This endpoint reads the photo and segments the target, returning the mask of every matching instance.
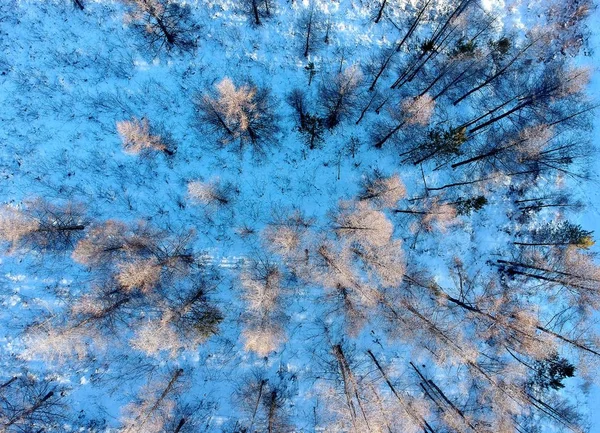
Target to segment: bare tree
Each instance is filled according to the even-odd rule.
[[[297,28],[301,31],[300,35],[302,38],[303,53],[304,57],[308,57],[322,42],[322,33],[324,29],[324,20],[321,11],[317,9],[316,3],[314,1],[310,1],[307,8],[303,9],[297,23]]]
[[[188,194],[195,202],[204,205],[217,208],[232,205],[238,192],[237,188],[232,182],[223,181],[217,177],[206,182],[198,181],[193,181],[188,183]]]
[[[414,98],[406,99],[402,101],[397,111],[390,111],[391,116],[395,120],[395,124],[391,125],[377,125],[372,134],[375,148],[382,148],[385,143],[393,137],[406,126],[418,127],[421,126],[427,126],[433,113],[435,107],[435,103],[428,93]]]
[[[358,196],[359,200],[373,203],[378,208],[390,208],[395,206],[399,200],[405,197],[406,193],[406,189],[398,174],[386,178],[380,171],[376,170],[364,176],[361,183],[361,190]]]
[[[290,391],[288,389],[290,383],[285,381],[285,372],[280,369],[278,378],[269,378],[263,370],[256,370],[243,378],[234,396],[234,400],[247,416],[243,431],[264,431],[268,433],[291,433],[295,428],[288,417]]]
[[[246,341],[245,346],[247,350],[256,352],[260,356],[267,356],[278,348],[280,344],[284,342],[286,337],[283,324],[286,320],[283,308],[282,290],[281,283],[282,275],[277,267],[267,262],[258,261],[251,264],[251,268],[240,276],[241,284],[244,291],[242,296],[247,306],[247,311],[243,318],[245,326],[243,333]]]
[[[344,344],[334,344],[331,349],[331,355],[335,361],[329,364],[328,368],[331,372],[336,386],[325,388],[322,397],[327,403],[326,409],[329,416],[327,431],[380,432],[396,433],[402,431],[414,431],[411,425],[393,415],[397,409],[391,399],[382,393],[371,383],[371,379],[362,374],[357,367],[352,351],[347,349]]]
[[[572,68],[562,63],[554,63],[549,64],[540,74],[538,79],[533,82],[517,77],[515,81],[508,84],[511,88],[509,95],[479,116],[457,127],[464,130],[468,135],[472,135],[481,130],[486,129],[517,115],[522,119],[526,119],[522,113],[540,113],[540,109],[545,108],[546,115],[540,117],[549,126],[554,126],[572,118],[574,114],[582,112],[581,107],[581,93],[589,79],[589,71],[585,68]],[[531,119],[538,119],[538,116],[532,116]],[[555,110],[549,110],[552,106]],[[521,126],[527,126],[526,122]]]
[[[52,431],[60,428],[61,424],[67,420],[67,411],[68,405],[64,398],[69,390],[56,379],[48,378],[41,378],[26,372],[0,382],[0,428],[7,433],[19,433]]]
[[[305,249],[306,247],[306,239],[309,234],[309,229],[316,223],[299,210],[296,210],[290,213],[276,214],[273,219],[272,223],[265,228],[263,235],[267,248],[271,251],[293,261],[305,261],[306,257]]]
[[[319,284],[325,289],[326,298],[333,306],[335,312],[342,312],[346,328],[351,335],[358,334],[367,321],[373,309],[378,303],[380,297],[379,288],[362,280],[357,269],[352,264],[352,252],[345,246],[339,246],[332,242],[324,241],[316,244],[310,252],[311,261],[299,267],[299,273],[305,280]]]
[[[82,235],[88,223],[82,204],[71,202],[55,205],[41,198],[37,198],[24,202],[21,208],[7,206],[0,210],[0,241],[8,243],[12,251],[23,249],[60,250],[71,247]]]
[[[402,243],[398,240],[390,240],[388,243],[378,246],[367,244],[352,246],[351,250],[355,257],[361,262],[362,266],[366,272],[369,282],[380,287],[392,287],[397,286],[402,282],[406,268],[405,260],[402,247]]]
[[[294,109],[297,119],[298,131],[301,133],[303,140],[309,149],[312,150],[320,146],[324,141],[324,136],[325,130],[324,119],[309,109],[309,105],[307,101],[306,95],[301,89],[295,89],[288,95],[287,100],[288,104]]]
[[[564,249],[555,247],[545,254],[536,251],[523,253],[519,259],[513,260],[506,260],[502,259],[496,260],[500,270],[512,276],[526,280],[533,280],[553,286],[557,285],[567,288],[565,294],[571,302],[583,309],[594,308],[600,304],[600,268],[595,264],[591,255],[573,244]]]
[[[138,119],[134,117],[130,120],[126,120],[117,122],[116,127],[121,137],[123,146],[126,152],[133,154],[147,153],[150,151],[159,151],[171,156],[175,152],[166,146],[160,135],[154,135],[151,131],[148,120],[145,118]]]
[[[114,290],[111,285],[93,287],[89,292],[71,303],[66,311],[41,318],[26,329],[25,338],[26,348],[21,355],[29,359],[42,359],[64,362],[74,357],[83,360],[96,351],[105,349],[110,338],[117,342],[118,323],[128,323],[132,325],[132,311],[135,307],[142,308],[146,305],[143,298],[133,293],[125,293],[119,290]]]
[[[419,225],[427,231],[438,230],[442,232],[446,232],[447,228],[457,223],[457,211],[454,205],[441,201],[439,197],[431,197],[424,200],[421,208],[395,209],[392,211],[398,214],[405,214],[414,215],[419,217]]]
[[[323,81],[319,89],[319,103],[322,109],[325,122],[325,126],[329,129],[333,129],[356,109],[358,89],[362,81],[362,74],[358,66],[354,65],[347,68],[332,80]]]
[[[237,141],[239,150],[243,150],[246,144],[250,144],[255,152],[263,153],[265,144],[274,144],[274,135],[278,132],[277,119],[275,112],[276,104],[267,88],[259,88],[250,82],[237,87],[229,78],[225,78],[217,86],[217,93],[212,95],[206,94],[199,97],[196,104],[201,129],[205,128],[218,136],[219,142],[223,147]]]
[[[193,22],[190,6],[175,0],[120,0],[129,8],[125,18],[126,22],[130,23],[139,30],[153,50],[157,52],[164,48],[168,50],[176,49],[183,50],[190,50],[196,47],[196,34],[199,30],[198,25]]]
[[[182,381],[183,369],[177,369],[172,372],[159,379],[150,382],[141,389],[137,400],[126,405],[123,411],[121,433],[128,433],[142,432],[146,433],[160,433],[164,432],[164,427],[173,416],[175,412],[175,408],[177,403],[176,398],[182,390]]]
[[[149,277],[156,275],[156,269],[160,268],[168,274],[184,275],[189,272],[194,262],[194,257],[190,250],[189,245],[195,234],[193,230],[182,234],[174,234],[157,229],[144,222],[129,225],[113,220],[109,220],[92,228],[85,238],[81,239],[73,252],[73,259],[80,263],[101,268],[112,267],[117,267],[125,279],[128,275],[135,280],[136,265],[143,270],[143,274]],[[169,276],[161,273],[162,278]]]
[[[151,316],[147,322],[140,327],[131,343],[133,347],[151,355],[156,355],[162,351],[169,352],[173,358],[183,350],[197,350],[199,345],[218,333],[220,324],[223,319],[222,312],[208,299],[208,294],[212,289],[205,280],[193,281],[192,289],[187,290],[181,286],[177,287],[182,291],[173,294],[159,305],[159,313]]]
[[[343,239],[363,245],[370,245],[379,246],[384,245],[389,242],[393,233],[393,226],[383,212],[371,208],[368,203],[362,201],[358,202],[344,202],[340,203],[340,209],[333,217],[333,228],[338,236]]]
[[[254,25],[258,26],[262,25],[262,20],[271,16],[273,8],[272,0],[243,0],[241,3],[243,9],[245,13],[247,13]]]

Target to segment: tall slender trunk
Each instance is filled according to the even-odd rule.
[[[527,98],[522,103],[518,104],[513,108],[498,116],[494,117],[483,123],[469,130],[468,133],[472,134],[481,129],[491,125],[520,110],[529,106],[533,105],[535,99],[531,98]]]
[[[454,29],[444,36],[447,28],[453,19],[461,14],[473,0],[462,0],[461,2],[449,16],[441,27],[436,30],[429,42],[431,43],[433,47],[423,62],[420,61],[426,56],[427,52],[422,52],[417,58],[401,75],[392,85],[391,88],[395,89],[400,87],[406,83],[412,81],[416,75],[424,66],[436,53],[439,47],[452,33]],[[438,44],[439,38],[442,38],[442,42]]]
[[[415,364],[411,362],[408,362],[414,370],[415,370],[422,381],[422,388],[428,388],[426,393],[442,411],[445,411],[448,406],[451,411],[458,415],[469,428],[474,432],[478,432],[474,425],[466,418],[464,414],[445,394],[437,385],[433,380],[426,378]],[[435,394],[438,398],[434,398]]]
[[[179,422],[175,430],[174,429],[174,433],[179,433],[185,424],[186,423],[186,419],[184,418],[182,418]]]
[[[347,402],[352,414],[353,424],[356,430],[356,412],[352,400],[355,398],[368,431],[371,431],[365,409],[359,395],[356,381],[349,364],[340,345],[339,344],[334,346],[334,353],[338,362],[344,385]]]
[[[391,391],[398,401],[400,405],[409,417],[413,419],[424,431],[426,433],[435,433],[432,427],[428,424],[426,420],[413,412],[401,397],[388,377],[385,371],[371,350],[366,351],[373,361],[382,376],[388,387]]]
[[[308,21],[306,38],[305,42],[305,46],[304,57],[308,57],[310,45],[310,39],[312,27],[313,12],[312,8],[309,17],[309,21]]]
[[[575,244],[570,242],[554,243],[536,243],[516,242],[517,241],[513,242],[514,245],[527,246],[560,246],[577,245]]]
[[[269,398],[269,402],[268,423],[268,433],[276,433],[274,429],[275,427],[275,415],[277,407],[276,408],[277,391],[273,390]]]
[[[428,212],[420,211],[407,210],[399,209],[395,209],[391,212],[398,213],[412,214],[419,215],[424,215],[428,214]]]
[[[419,93],[418,97],[421,97],[430,91],[437,82],[441,79],[446,76],[446,74],[454,68],[456,62],[452,61],[450,63],[443,68],[442,69],[432,81],[424,90]]]
[[[362,110],[360,115],[357,121],[356,120],[356,125],[358,125],[361,121],[368,110],[371,106],[374,100],[377,95],[375,94],[373,94],[370,99],[366,107]]]
[[[16,375],[9,380],[1,385],[0,384],[0,389],[4,388],[8,386],[12,383],[18,379],[18,378]]]
[[[576,341],[555,332],[551,330],[541,326],[537,326],[537,329],[554,337],[560,340],[570,344],[584,351],[586,351],[600,357],[600,352],[590,348]]]
[[[518,262],[506,261],[498,258],[497,263],[505,265],[510,265],[514,267],[519,267],[536,270],[549,273],[552,273],[565,276],[579,279],[585,281],[591,281],[600,283],[600,279],[589,278],[585,278],[575,274],[567,272],[550,269],[539,266],[531,265]]]
[[[153,405],[145,412],[145,416],[141,416],[136,420],[138,424],[143,425],[148,419],[159,407],[172,390],[180,376],[183,374],[183,369],[177,369],[172,376],[167,385],[161,394]]]
[[[175,41],[175,38],[173,34],[168,30],[161,17],[156,14],[153,15],[161,31],[170,45],[173,45]]]
[[[399,52],[403,46],[406,41],[411,37],[417,27],[419,22],[420,22],[422,16],[432,0],[428,0],[425,4],[421,9],[407,32],[403,38],[397,46],[396,51]]]
[[[516,60],[532,46],[536,43],[538,39],[534,39],[516,54],[505,66],[501,68],[494,74],[485,80],[479,85],[475,87],[463,95],[453,102],[453,105],[456,105],[473,93],[479,90],[488,85],[504,73],[509,68],[516,62]]]
[[[406,121],[402,121],[388,133],[382,138],[377,141],[374,145],[375,148],[381,149],[386,142],[404,126],[405,122]]]
[[[390,55],[388,56],[375,77],[370,87],[369,86],[369,91],[373,91],[378,80],[381,76],[387,67],[393,56],[396,52],[397,51],[391,51]]]
[[[55,394],[52,390],[42,398],[37,401],[31,406],[16,417],[4,424],[4,427],[9,427],[25,419],[29,416],[33,414],[42,408],[43,404]]]
[[[259,392],[257,397],[255,406],[253,410],[253,411],[249,428],[249,431],[252,431],[252,427],[254,423],[257,411],[261,400],[264,387],[265,383],[266,385],[266,380],[262,379],[259,386]]]
[[[258,7],[257,2],[257,0],[252,0],[252,4],[253,12],[255,20],[256,25],[261,25],[261,24]]]
[[[385,6],[386,6],[387,0],[383,0],[380,8],[378,12],[377,16],[375,20],[375,23],[377,23],[381,20]]]
[[[470,72],[468,67],[461,72],[453,79],[447,84],[432,98],[434,101],[445,94],[451,88],[458,83],[459,83],[465,79],[469,78],[476,74],[477,74],[477,70],[473,71],[469,74],[466,73]]]

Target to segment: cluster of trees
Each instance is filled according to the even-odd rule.
[[[20,372],[19,374],[9,378],[3,377],[0,386],[0,425],[3,431],[10,432],[45,431],[49,429],[59,429],[62,422],[66,419],[67,405],[65,397],[70,390],[55,379],[46,379],[40,378],[26,372]]]
[[[293,432],[295,428],[290,419],[290,400],[295,393],[295,384],[296,378],[284,369],[280,368],[275,375],[270,375],[268,371],[259,369],[242,378],[240,385],[236,389],[233,400],[243,415],[242,420],[235,423],[234,431],[242,432],[263,431],[269,433],[283,432],[284,433]]]
[[[404,186],[397,176],[385,177],[378,175],[365,182],[365,187],[360,199],[351,201],[343,201],[331,215],[331,223],[325,228],[314,227],[310,220],[297,213],[283,216],[266,228],[264,234],[265,241],[273,253],[280,255],[293,274],[310,284],[314,284],[325,289],[324,295],[334,312],[342,312],[349,332],[354,335],[358,334],[372,311],[379,301],[383,289],[401,284],[405,266],[400,239],[393,239],[393,224],[381,209],[393,205],[405,194]]]
[[[42,354],[50,359],[67,359],[74,355],[84,358],[105,347],[114,338],[126,331],[136,331],[130,345],[148,354],[170,351],[174,357],[181,350],[192,350],[217,332],[222,316],[218,309],[209,302],[208,295],[214,287],[202,277],[200,268],[189,246],[195,233],[172,234],[152,227],[142,222],[131,225],[114,220],[93,224],[72,250],[73,261],[90,268],[90,287],[76,299],[71,301],[68,310],[40,319],[28,329],[30,356]],[[149,311],[144,318],[137,317],[136,311]]]
[[[191,248],[195,232],[175,233],[157,229],[145,222],[129,223],[116,220],[96,221],[86,216],[83,206],[67,202],[56,206],[43,199],[34,199],[17,208],[11,206],[2,208],[0,240],[9,246],[12,254],[25,254],[35,251],[45,254],[70,252],[73,262],[87,268],[87,274],[80,289],[66,297],[66,308],[39,315],[26,329],[23,337],[27,347],[21,356],[27,359],[55,360],[67,366],[74,358],[89,364],[108,349],[114,350],[123,342],[128,342],[123,348],[132,348],[149,357],[162,355],[176,357],[183,351],[193,351],[218,332],[224,315],[209,297],[219,282],[204,271]],[[44,431],[59,426],[61,422],[72,422],[64,398],[69,392],[57,382],[36,377],[27,372],[9,379],[0,386],[0,420],[6,432]],[[139,401],[129,405],[123,418],[122,432],[162,432],[167,424],[173,423],[172,431],[195,431],[200,422],[192,421],[201,408],[187,405],[181,407],[170,397],[183,372],[178,370],[164,383],[155,380],[142,393]]]

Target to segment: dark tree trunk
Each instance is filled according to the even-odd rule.
[[[377,23],[381,20],[385,6],[386,6],[387,0],[383,0],[380,8],[378,12],[377,16],[375,20],[375,23]]]
[[[255,20],[256,25],[261,25],[259,14],[258,6],[257,4],[257,0],[252,0],[252,4],[253,12]]]
[[[308,57],[310,46],[310,40],[312,27],[313,11],[311,10],[310,12],[309,19],[307,27],[307,31],[305,45],[304,57]]]
[[[369,91],[373,91],[378,80],[381,76],[387,67],[391,59],[395,52],[396,51],[392,51],[390,55],[387,58],[375,77],[370,87],[369,86]]]

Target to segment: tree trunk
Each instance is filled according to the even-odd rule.
[[[66,226],[61,226],[49,228],[43,227],[36,230],[38,232],[59,232],[78,231],[85,230],[86,226],[84,225],[64,225]]]
[[[33,414],[41,408],[45,402],[49,399],[55,394],[52,390],[51,392],[47,393],[44,397],[35,402],[32,406],[26,409],[18,416],[14,418],[4,425],[4,427],[9,427],[23,420],[27,417]]]
[[[408,416],[412,418],[424,431],[426,433],[435,433],[431,426],[428,424],[426,420],[420,417],[413,412],[409,408],[394,387],[387,375],[371,350],[366,351],[373,361],[383,378],[389,388],[394,395],[397,399],[400,405],[404,410]]]
[[[167,41],[170,45],[173,45],[175,41],[175,38],[166,27],[163,21],[159,16],[155,15],[153,15],[157,23],[157,24],[165,37]]]
[[[175,430],[174,429],[174,433],[179,433],[185,424],[186,423],[186,419],[184,418],[182,418],[179,422]]]
[[[370,87],[369,86],[369,91],[373,91],[378,80],[381,76],[391,60],[392,56],[396,53],[393,50],[389,56],[388,56],[375,77]]]
[[[171,378],[169,382],[159,397],[153,405],[149,408],[144,417],[140,420],[138,419],[143,426],[146,421],[158,408],[162,402],[168,395],[172,390],[176,382],[183,373],[183,369],[177,369]]]
[[[424,215],[428,214],[428,212],[420,211],[407,210],[399,209],[394,209],[393,212],[396,213],[414,214],[417,215]]]
[[[4,383],[5,384],[0,385],[0,389],[4,388],[8,386],[12,383],[17,380],[17,377],[15,376],[11,378],[11,379]]]
[[[310,45],[310,41],[311,31],[312,26],[313,12],[311,8],[307,29],[307,33],[306,37],[305,46],[304,57],[308,57]]]
[[[387,134],[382,138],[377,141],[374,145],[375,148],[380,149],[381,149],[386,142],[404,126],[405,122],[406,121],[402,121]]]
[[[438,50],[435,46],[440,45],[449,37],[452,31],[445,36],[440,44],[438,44],[438,40],[443,36],[452,19],[460,15],[473,0],[462,0],[445,22],[441,28],[435,32],[430,41],[434,47],[423,62],[421,61],[427,52],[422,52],[418,57],[402,74],[392,85],[391,88],[394,89],[400,87],[406,83],[412,81],[416,75],[435,54]]]
[[[257,4],[257,0],[252,0],[252,4],[253,12],[255,20],[256,25],[261,25],[259,14],[258,6]]]
[[[493,124],[514,113],[520,110],[529,106],[533,105],[534,99],[528,97],[522,103],[518,104],[514,107],[506,112],[498,116],[494,117],[483,123],[469,130],[468,133],[471,134],[481,129]]]
[[[367,105],[362,111],[358,119],[355,124],[358,125],[363,118],[366,113],[371,106],[376,96],[376,94],[373,94]]]
[[[269,402],[268,425],[268,433],[276,433],[274,429],[275,427],[275,419],[276,405],[277,391],[273,390],[269,398]]]
[[[378,12],[377,16],[375,20],[375,23],[378,23],[382,17],[385,6],[386,6],[387,0],[383,0],[380,8]]]
[[[397,52],[399,52],[404,44],[412,35],[418,25],[419,22],[426,9],[429,5],[431,1],[432,0],[427,0],[427,1],[423,7],[419,12],[417,16],[411,25],[409,29],[403,38],[398,45],[396,49]]]
[[[489,84],[501,75],[524,53],[534,44],[537,42],[537,39],[531,42],[514,56],[508,63],[494,74],[479,85],[469,91],[463,95],[453,102],[453,105],[456,105],[473,93],[481,89]]]
[[[266,380],[262,379],[264,380],[261,380],[259,388],[259,392],[254,409],[252,415],[250,424],[249,429],[249,431],[252,431],[252,427],[254,423],[256,415],[262,396],[264,385],[266,384]]]
[[[574,243],[567,242],[559,243],[536,243],[516,242],[517,241],[513,242],[514,245],[527,246],[560,246],[577,245]]]
[[[353,424],[356,430],[356,412],[352,401],[354,397],[357,402],[368,431],[371,431],[366,413],[360,397],[358,393],[357,384],[348,362],[339,343],[338,345],[334,346],[334,353],[339,364],[340,370],[344,384],[344,387],[348,405],[351,411]]]

